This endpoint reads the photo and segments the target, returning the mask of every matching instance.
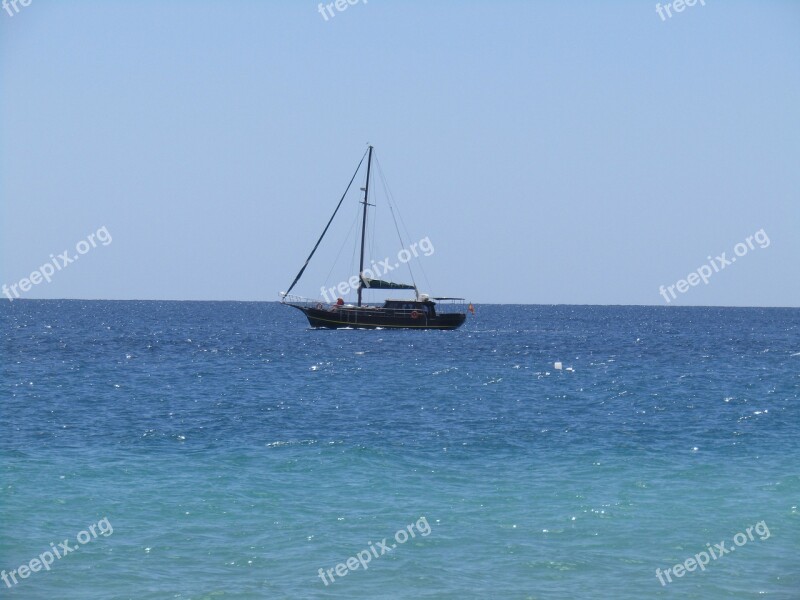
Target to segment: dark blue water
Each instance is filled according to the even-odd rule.
[[[0,595],[17,598],[633,598],[800,598],[800,310],[648,307],[480,306],[461,331],[311,331],[300,312],[270,303],[17,301],[2,303],[3,394],[0,415],[0,570],[12,571],[105,518],[114,532],[97,535],[45,569],[0,586]],[[662,584],[656,574],[724,541],[735,550]],[[336,566],[385,538],[396,546],[363,567],[336,576]],[[394,534],[414,524],[415,536],[400,544]],[[738,547],[732,539],[750,527],[750,539]]]

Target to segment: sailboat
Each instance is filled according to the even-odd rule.
[[[467,314],[459,309],[465,305],[464,298],[442,297],[431,297],[427,294],[421,294],[415,284],[398,283],[368,276],[367,272],[374,276],[371,269],[365,269],[365,248],[367,217],[370,197],[370,178],[373,160],[373,146],[369,145],[334,212],[301,269],[286,292],[281,292],[281,302],[299,310],[306,316],[311,327],[332,329],[347,328],[360,329],[397,328],[453,330],[463,325]],[[346,304],[342,298],[338,298],[335,304],[289,295],[300,279],[329,229],[363,164],[367,157],[366,176],[362,203],[359,275],[351,279],[357,292],[357,304]],[[387,299],[381,306],[364,304],[362,297],[364,289],[379,290],[414,290],[414,297],[407,299]],[[470,303],[469,310],[474,312]]]

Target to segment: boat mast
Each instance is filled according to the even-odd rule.
[[[372,154],[373,150],[373,146],[369,145],[369,150],[366,183],[364,188],[363,213],[362,221],[361,242],[360,262],[359,269],[359,280],[357,306],[361,308],[362,304],[363,273],[364,269],[365,235],[368,203],[368,195],[370,176]]]

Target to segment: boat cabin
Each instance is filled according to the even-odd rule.
[[[430,300],[416,301],[418,300],[395,300],[387,299],[384,304],[384,309],[391,309],[397,312],[410,313],[417,311],[426,315],[427,318],[431,318],[436,316],[435,303]]]

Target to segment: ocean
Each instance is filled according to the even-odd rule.
[[[480,305],[460,331],[311,331],[301,313],[277,303],[19,300],[1,303],[3,375],[0,433],[0,597],[41,599],[392,598],[406,599],[515,598],[547,599],[610,598],[798,599],[800,589],[800,309]]]

